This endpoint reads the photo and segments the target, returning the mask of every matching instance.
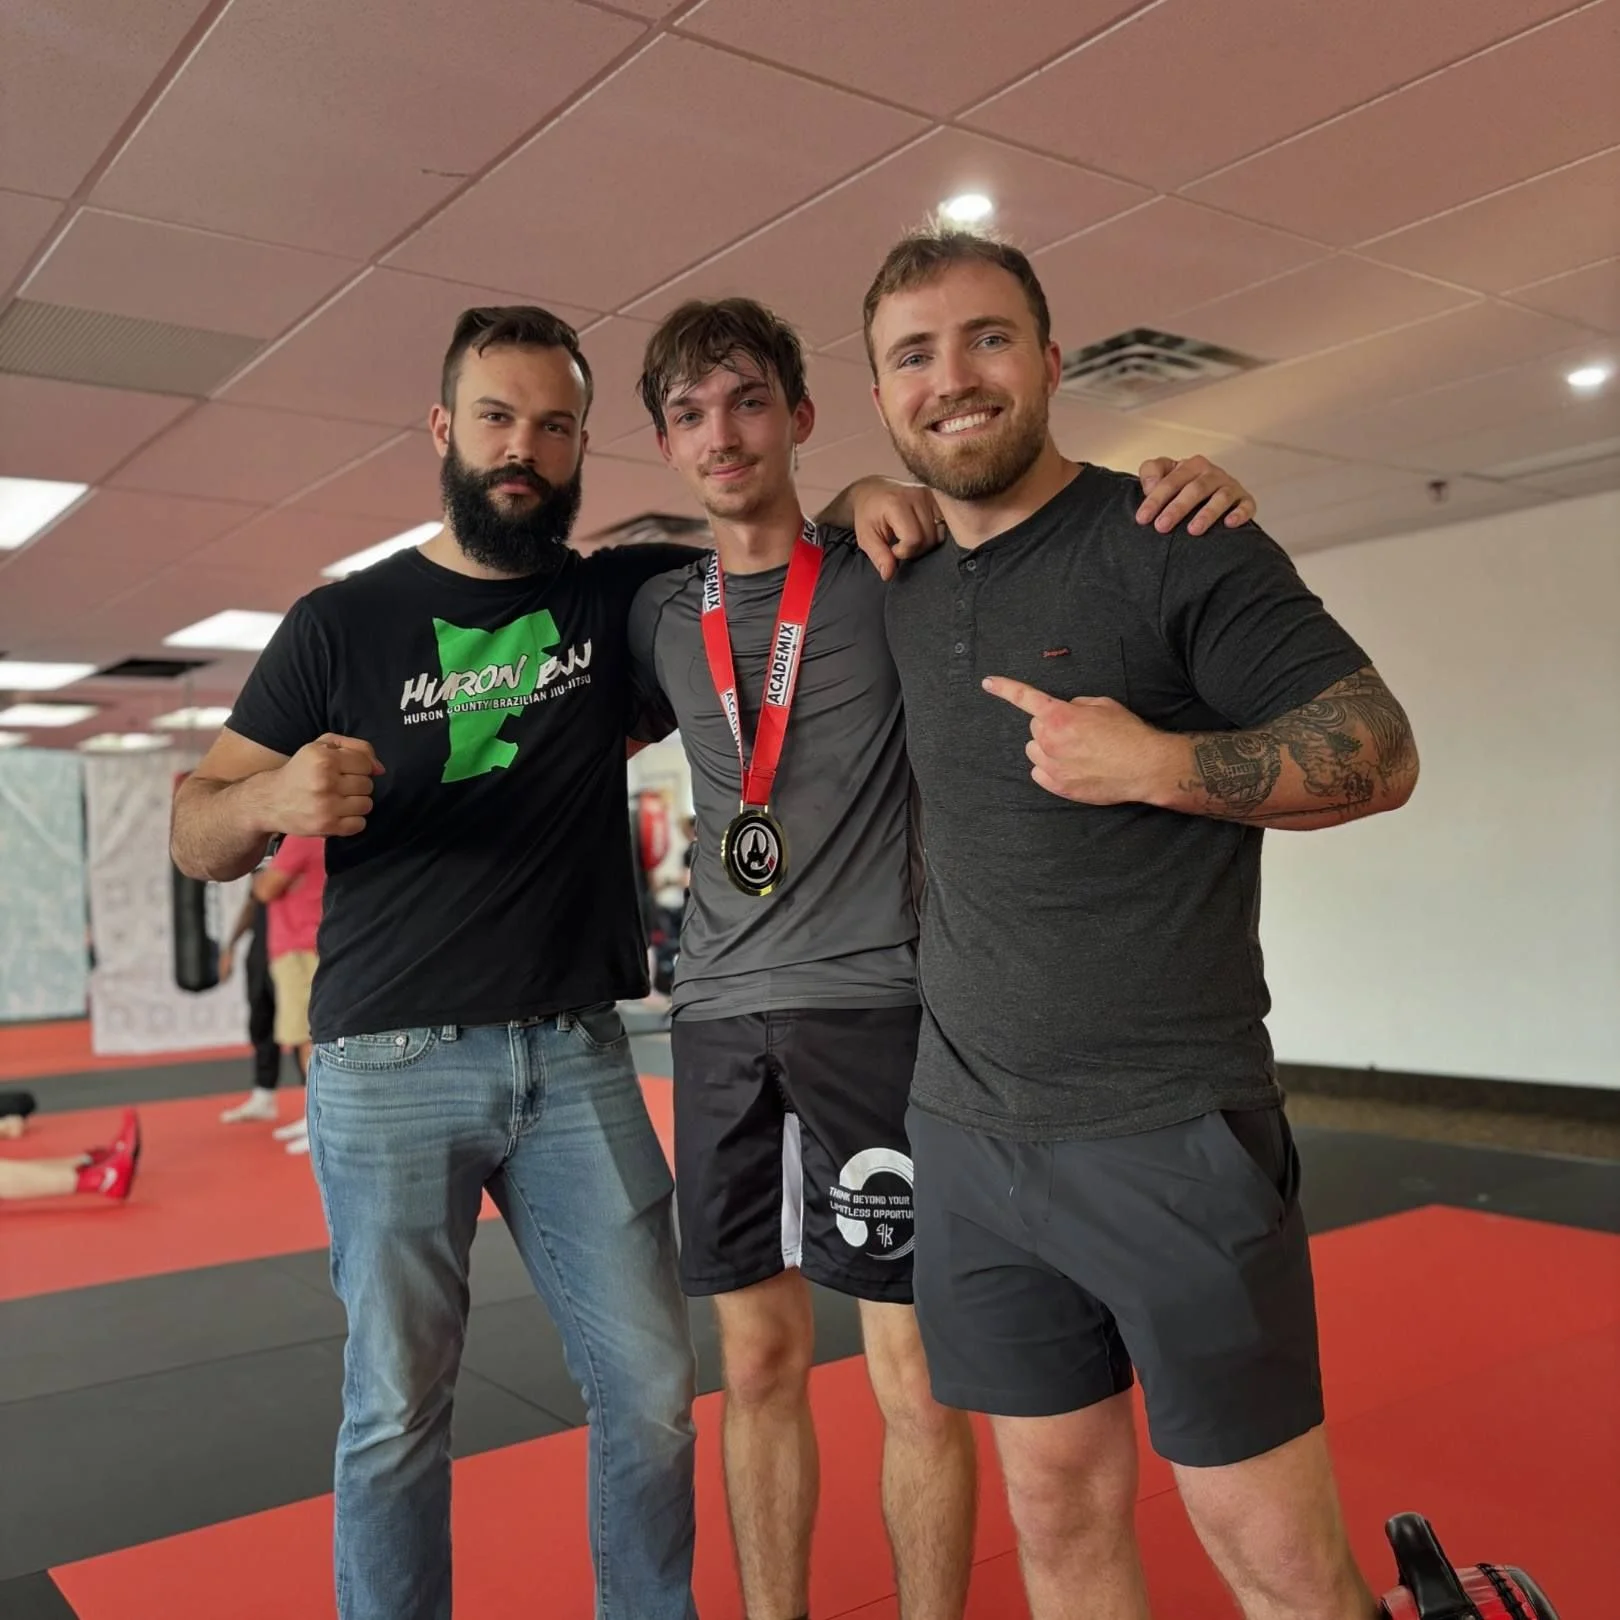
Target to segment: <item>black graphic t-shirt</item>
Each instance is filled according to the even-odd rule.
[[[366,740],[386,770],[374,783],[374,809],[361,835],[327,840],[327,884],[311,1016],[316,1041],[422,1025],[499,1023],[647,993],[647,967],[632,870],[624,739],[634,720],[624,638],[629,604],[646,578],[692,560],[687,548],[649,545],[602,550],[586,560],[569,551],[548,571],[516,581],[461,576],[409,551],[300,599],[285,618],[237,700],[228,727],[253,742],[288,756],[326,732]]]

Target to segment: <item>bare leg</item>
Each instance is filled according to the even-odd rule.
[[[1343,1523],[1324,1431],[1319,1427],[1267,1453],[1230,1466],[1201,1468],[1176,1467],[1176,1477],[1182,1498],[1201,1541],[1235,1595],[1247,1620],[1375,1620],[1377,1603],[1354,1562]]]
[[[862,1301],[860,1308],[868,1371],[885,1424],[883,1460],[883,1510],[896,1570],[901,1620],[961,1620],[965,1609],[972,1558],[977,1482],[976,1447],[968,1414],[939,1405],[932,1397],[923,1347],[914,1312],[910,1306]]]
[[[724,1372],[723,1450],[728,1504],[747,1620],[791,1620],[808,1612],[809,1550],[819,1488],[819,1461],[809,1402],[808,1375],[813,1356],[814,1325],[808,1284],[795,1269],[752,1287],[716,1297]]]
[[[77,1190],[78,1171],[86,1161],[84,1157],[28,1160],[0,1160],[0,1199],[30,1199],[74,1194]]]
[[[1015,1526],[1032,1620],[1148,1620],[1147,1594],[1134,1533],[1134,1507],[1139,1473],[1130,1395],[1122,1394],[1076,1412],[1043,1418],[994,1418],[993,1425]]]

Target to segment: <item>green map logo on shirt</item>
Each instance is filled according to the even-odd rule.
[[[510,765],[518,753],[518,745],[499,736],[507,720],[528,705],[587,682],[591,653],[590,641],[557,657],[559,637],[551,612],[541,609],[494,631],[462,627],[437,619],[433,620],[440,661],[440,676],[425,673],[405,681],[400,705],[408,725],[443,718],[448,719],[450,751],[441,780],[446,783],[470,779]]]

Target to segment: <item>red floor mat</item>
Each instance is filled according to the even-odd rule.
[[[246,1046],[168,1053],[113,1057],[97,1056],[92,1050],[89,1020],[68,1020],[55,1022],[0,1025],[0,1081],[28,1081],[60,1074],[149,1067],[155,1063],[172,1064],[219,1059],[244,1058],[250,1053]]]
[[[141,1105],[143,1152],[134,1194],[124,1205],[85,1196],[0,1205],[0,1296],[3,1300],[323,1247],[328,1240],[308,1157],[289,1157],[270,1137],[270,1125],[220,1125],[220,1111],[239,1094]],[[0,1144],[0,1156],[23,1158],[71,1155],[116,1133],[119,1109],[39,1114],[24,1139]],[[670,1152],[670,1081],[647,1078],[642,1085],[655,1126]],[[302,1107],[302,1091],[288,1090],[281,1105],[288,1120]]]
[[[1615,1377],[1620,1337],[1620,1238],[1460,1211],[1423,1210],[1331,1234],[1317,1241],[1331,1429],[1352,1537],[1375,1585],[1387,1585],[1391,1567],[1381,1528],[1387,1514],[1413,1508],[1430,1514],[1455,1557],[1523,1563],[1546,1588],[1566,1620],[1600,1620],[1613,1609],[1607,1554],[1620,1513],[1620,1380]],[[329,1567],[330,1499],[323,1498],[57,1570],[54,1575],[83,1620],[175,1620],[229,1614],[236,1620],[324,1620],[333,1613]],[[545,1570],[545,1613],[554,1620],[586,1620],[590,1607],[581,1482],[585,1437],[577,1430],[456,1464],[457,1610],[459,1620],[500,1620],[535,1609],[535,1570]],[[823,1447],[823,1495],[813,1593],[817,1614],[897,1620],[878,1500],[876,1412],[858,1361],[818,1367],[812,1381]],[[1156,1459],[1146,1459],[1139,1527],[1157,1613],[1169,1620],[1221,1620],[1232,1612]],[[699,1603],[705,1620],[740,1620],[720,1493],[716,1402],[700,1401]],[[988,1446],[970,1620],[1016,1620],[1024,1614],[1012,1537]],[[1428,1285],[1401,1296],[1417,1270]]]

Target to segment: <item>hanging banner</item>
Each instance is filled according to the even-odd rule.
[[[86,874],[81,766],[78,755],[54,750],[20,749],[0,752],[0,1022],[83,1017],[90,973],[86,933]]]
[[[175,977],[174,868],[169,853],[170,810],[176,780],[172,756],[153,754],[86,758],[85,799],[89,833],[89,898],[94,957],[90,989],[92,1048],[98,1055],[139,1055],[246,1045],[247,1003],[239,973],[223,985],[198,992],[181,989]],[[214,940],[242,906],[250,884],[246,877],[229,884],[208,886],[208,911]]]

